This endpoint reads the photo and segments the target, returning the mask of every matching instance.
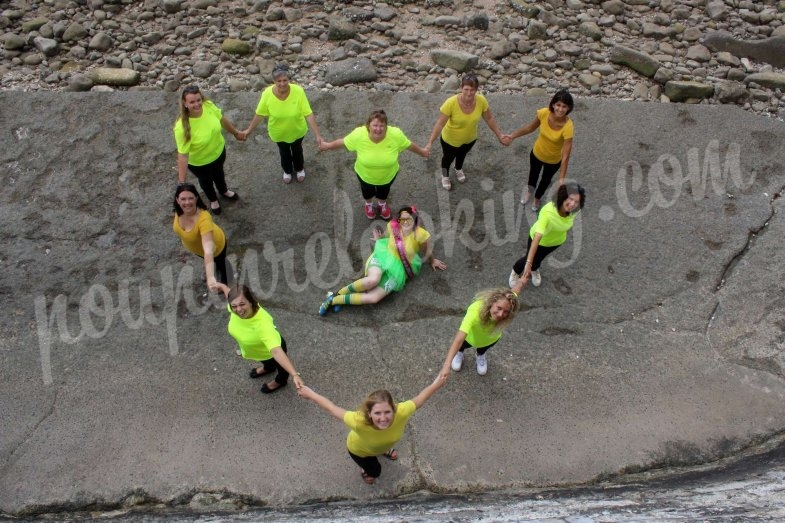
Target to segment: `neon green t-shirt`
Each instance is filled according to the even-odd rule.
[[[470,143],[477,139],[478,124],[483,115],[488,109],[489,105],[486,98],[479,94],[475,94],[476,101],[474,110],[468,114],[461,109],[458,100],[458,95],[448,98],[440,108],[440,112],[449,117],[442,131],[442,139],[451,146],[456,147]]]
[[[539,133],[533,147],[533,152],[536,157],[543,162],[551,164],[556,164],[560,162],[562,158],[562,149],[565,140],[573,138],[574,129],[572,120],[568,117],[567,121],[561,129],[557,130],[552,129],[548,123],[548,119],[550,112],[549,108],[545,107],[537,111],[537,118],[540,120]]]
[[[260,116],[268,117],[268,135],[273,142],[292,143],[306,135],[308,129],[305,117],[312,114],[312,111],[303,88],[298,85],[289,83],[290,91],[285,101],[277,98],[273,92],[273,86],[269,86],[263,91],[256,109],[255,113]]]
[[[399,164],[398,159],[399,153],[410,147],[411,142],[399,127],[387,126],[385,138],[378,143],[374,143],[369,136],[369,131],[364,125],[355,129],[344,138],[344,145],[348,151],[356,151],[357,157],[354,167],[355,171],[362,180],[371,185],[384,185],[391,182],[399,170]]]
[[[492,324],[488,325],[481,322],[480,313],[483,304],[483,300],[476,300],[468,308],[466,313],[459,328],[460,331],[466,333],[466,340],[472,347],[479,348],[487,347],[500,339],[502,335],[502,331],[496,329],[495,325]]]
[[[387,429],[380,430],[366,423],[364,415],[359,411],[347,411],[344,415],[344,424],[351,429],[347,437],[347,448],[351,453],[361,457],[377,456],[382,455],[392,448],[402,437],[407,422],[416,410],[416,405],[411,399],[397,404],[393,421]]]
[[[419,252],[422,246],[427,242],[430,237],[430,233],[422,227],[416,227],[412,234],[403,237],[403,241],[407,259],[412,260]],[[395,242],[390,223],[387,224],[388,246],[388,251],[398,259],[401,259]]]
[[[560,216],[553,201],[549,202],[540,209],[537,220],[530,230],[530,237],[533,239],[536,233],[543,235],[538,244],[547,247],[551,247],[561,245],[566,241],[567,233],[572,227],[577,213],[572,213],[565,217]]]
[[[210,100],[203,102],[201,116],[197,118],[189,117],[189,121],[191,132],[191,139],[186,143],[181,118],[177,120],[174,127],[174,135],[178,153],[188,155],[188,164],[196,166],[206,165],[216,160],[221,154],[225,146],[221,123],[222,111]]]
[[[173,229],[181,240],[184,246],[188,251],[201,257],[204,257],[204,251],[202,241],[202,235],[208,232],[212,232],[215,249],[212,255],[216,256],[224,250],[225,244],[225,234],[218,225],[214,223],[208,211],[200,209],[195,226],[191,230],[185,231],[180,225],[178,217],[175,213]]]
[[[275,326],[272,316],[260,306],[255,315],[247,319],[242,318],[231,310],[231,306],[227,305],[230,315],[228,331],[238,344],[243,358],[258,361],[264,361],[272,359],[272,349],[281,346],[281,337]]]

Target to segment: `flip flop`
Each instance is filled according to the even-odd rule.
[[[259,373],[258,373],[256,367],[252,367],[249,373],[250,378],[255,378],[253,379],[259,378],[263,376],[272,372],[272,370],[267,370],[266,368],[263,372]]]
[[[269,388],[267,383],[266,383],[262,385],[261,389],[260,389],[262,393],[268,394],[276,392],[282,389],[286,386],[286,383],[280,385],[276,388],[275,389],[271,389]]]
[[[384,455],[387,459],[394,461],[398,459],[398,454],[396,449],[394,448],[389,449]]]
[[[373,477],[367,474],[367,473],[363,471],[362,470],[361,475],[363,479],[366,484],[371,485],[375,484],[376,478]]]

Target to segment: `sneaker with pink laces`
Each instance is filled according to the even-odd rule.
[[[390,208],[387,204],[386,202],[382,201],[379,205],[380,214],[381,218],[385,220],[389,220],[391,217],[391,212]]]
[[[373,203],[365,203],[365,214],[368,219],[372,220],[376,218],[376,211],[375,207]]]

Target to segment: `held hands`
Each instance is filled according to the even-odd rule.
[[[310,387],[306,386],[301,382],[301,386],[297,388],[297,394],[301,397],[310,400],[312,400],[314,396],[314,391]]]
[[[299,391],[305,388],[304,382],[301,377],[302,376],[296,375],[293,376],[293,381],[297,389],[299,395]]]
[[[511,135],[507,134],[503,134],[499,139],[501,143],[505,146],[509,146],[512,143],[513,139]]]

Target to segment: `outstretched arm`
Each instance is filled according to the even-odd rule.
[[[338,149],[344,146],[344,138],[340,138],[329,142],[322,140],[319,145],[319,150],[324,151]]]
[[[564,182],[566,175],[573,143],[573,139],[571,138],[564,141],[562,149],[562,157],[560,170],[559,183],[561,186]]]
[[[298,395],[315,403],[330,414],[342,421],[347,411],[344,409],[337,406],[331,401],[325,397],[317,393],[307,386],[304,385],[298,389]]]
[[[539,119],[535,117],[535,119],[528,124],[519,128],[511,134],[509,136],[511,140],[531,133],[537,129],[540,125]]]
[[[496,136],[500,143],[505,144],[504,136],[502,132],[499,128],[497,123],[490,109],[488,109],[481,115],[490,129]]]
[[[271,349],[272,356],[278,364],[286,370],[289,374],[293,376],[293,380],[297,389],[303,388],[304,383],[300,375],[296,370],[290,359],[280,346]]]
[[[428,148],[424,148],[420,147],[414,143],[412,142],[410,146],[409,145],[408,150],[412,151],[426,159],[429,158],[430,154],[430,149]]]
[[[421,258],[425,259],[429,264],[433,270],[446,270],[447,266],[444,262],[434,257],[430,243],[430,240],[426,240],[426,242],[422,246],[420,252]]]
[[[431,149],[432,145],[441,132],[444,127],[449,120],[448,116],[440,112],[435,123],[431,134],[426,144],[425,148],[429,150]]]
[[[432,383],[425,388],[416,396],[412,399],[417,409],[421,408],[430,397],[440,388],[444,385],[446,378],[440,374],[439,374]]]
[[[240,132],[228,118],[223,115],[221,119],[221,124],[223,128],[232,134],[237,140],[241,141],[245,140],[245,134]]]
[[[316,143],[317,141],[317,147],[323,141],[320,132],[315,116],[312,112],[310,115],[306,116],[306,120],[311,130],[315,135]]]
[[[515,287],[512,289],[516,294],[520,294],[524,287],[528,282],[531,276],[532,267],[539,244],[542,237],[542,233],[535,233],[532,243],[528,251],[527,258],[525,265],[524,271]]]
[[[440,374],[445,380],[449,374],[451,369],[451,363],[453,358],[457,353],[464,342],[466,338],[466,333],[462,331],[458,330],[448,351],[447,356],[443,364]]]

